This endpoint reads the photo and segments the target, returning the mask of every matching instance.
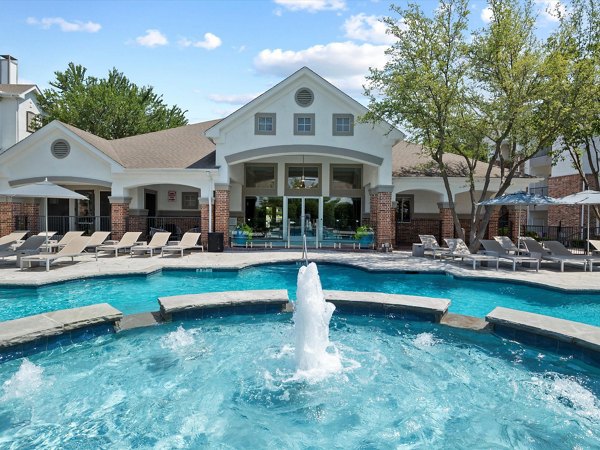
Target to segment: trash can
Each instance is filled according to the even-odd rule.
[[[208,234],[208,252],[223,252],[224,246],[224,233],[220,232],[212,232]]]

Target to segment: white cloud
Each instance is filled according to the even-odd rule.
[[[137,37],[134,41],[139,45],[152,48],[154,47],[167,45],[168,43],[167,37],[157,29],[147,29],[145,35]]]
[[[558,22],[560,16],[565,14],[566,10],[564,5],[558,0],[535,0],[535,3],[540,6],[540,10],[541,16],[548,21],[553,22]]]
[[[312,13],[325,10],[342,10],[346,9],[346,4],[345,0],[274,0],[276,4],[280,5],[291,11],[304,11]]]
[[[484,23],[488,23],[492,21],[493,15],[492,7],[488,6],[481,11],[480,17]]]
[[[216,103],[220,103],[232,105],[244,105],[249,102],[255,98],[260,94],[212,94],[208,96],[208,99]]]
[[[254,58],[254,66],[258,72],[277,76],[284,77],[304,66],[308,67],[316,72],[341,89],[352,94],[362,93],[362,86],[365,82],[364,76],[369,73],[369,67],[382,68],[388,59],[385,53],[387,45],[374,45],[366,43],[359,45],[353,42],[336,42],[323,45],[316,45],[304,50],[296,51],[277,49],[264,49]]]
[[[203,48],[209,50],[213,50],[217,48],[222,45],[222,40],[217,36],[209,32],[204,34],[204,40],[200,41],[192,41],[186,38],[183,38],[178,41],[178,44],[183,47],[192,47]]]
[[[64,32],[81,32],[96,33],[103,27],[98,23],[87,21],[89,22],[84,22],[76,20],[70,22],[60,17],[46,18],[38,19],[34,17],[28,17],[25,22],[30,25],[39,26],[44,29],[48,29],[55,25],[59,27]]]
[[[386,33],[387,28],[386,24],[381,21],[379,17],[373,15],[369,16],[361,12],[360,14],[352,16],[345,21],[343,27],[345,31],[345,36],[351,39],[364,41],[373,43],[390,44],[395,42],[394,36]]]

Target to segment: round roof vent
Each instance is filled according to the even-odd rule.
[[[302,107],[306,107],[310,106],[313,102],[314,98],[314,94],[310,89],[306,88],[301,88],[296,91],[295,100],[298,105]]]
[[[62,139],[58,139],[52,143],[51,148],[51,152],[54,157],[58,159],[62,159],[68,156],[70,152],[70,146],[68,142]]]

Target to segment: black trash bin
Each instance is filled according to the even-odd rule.
[[[212,232],[208,234],[208,252],[223,252],[224,248],[224,233],[220,232]]]

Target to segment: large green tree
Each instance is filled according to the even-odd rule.
[[[390,61],[383,70],[371,70],[367,94],[370,98],[370,113],[365,117],[370,120],[385,120],[405,127],[416,141],[420,143],[438,165],[453,214],[456,234],[465,239],[453,200],[454,196],[448,179],[450,175],[444,163],[443,154],[454,153],[463,156],[471,202],[469,243],[472,249],[476,248],[487,227],[492,210],[476,205],[492,193],[498,196],[503,194],[526,162],[556,138],[558,130],[558,113],[562,103],[557,100],[559,76],[555,73],[557,62],[549,58],[549,52],[535,37],[535,22],[531,2],[514,0],[492,0],[488,2],[492,15],[490,23],[470,36],[467,26],[469,14],[466,0],[442,0],[430,19],[417,6],[411,5],[405,10],[392,7],[401,17],[385,19],[390,31],[398,40],[389,51]],[[475,176],[477,165],[487,163],[486,175],[482,179]],[[501,175],[496,184],[492,183],[494,167],[500,167]]]
[[[151,86],[140,87],[133,83],[122,73],[113,68],[105,79],[86,75],[87,68],[70,62],[65,72],[55,71],[56,79],[50,83],[51,88],[44,90],[39,97],[40,106],[44,114],[41,121],[42,126],[56,119],[107,139],[116,139],[186,125],[187,121],[183,111],[177,106],[170,107],[163,102],[162,96],[156,94]]]

